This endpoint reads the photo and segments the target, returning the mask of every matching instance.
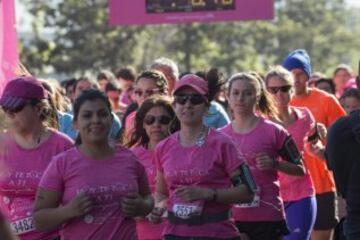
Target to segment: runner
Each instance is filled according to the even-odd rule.
[[[260,82],[254,75],[245,73],[240,73],[232,76],[229,81],[228,98],[230,107],[233,113],[234,118],[233,122],[220,130],[230,136],[235,142],[242,156],[246,161],[250,168],[254,176],[257,186],[254,199],[251,203],[245,204],[238,204],[233,207],[233,214],[238,228],[241,233],[245,233],[251,240],[261,240],[266,239],[270,240],[281,239],[281,237],[288,234],[283,205],[279,190],[278,170],[292,175],[303,176],[305,172],[303,167],[302,158],[291,137],[285,129],[279,125],[265,118],[271,112],[264,109],[269,110],[272,103],[269,93],[262,86]],[[281,156],[284,161],[278,161]]]
[[[72,240],[105,239],[137,239],[135,222],[134,217],[147,215],[152,209],[153,203],[144,168],[130,150],[110,145],[108,137],[112,121],[111,106],[107,97],[98,90],[87,90],[76,99],[74,106],[74,126],[79,130],[80,138],[77,146],[54,157],[42,178],[39,187],[34,208],[34,216],[36,227],[42,231],[50,231],[62,226],[60,233],[62,239]]]
[[[251,201],[255,187],[251,174],[230,138],[214,129],[210,129],[203,124],[202,119],[207,110],[212,99],[208,99],[209,89],[204,79],[192,74],[188,74],[182,77],[175,85],[174,92],[175,99],[173,105],[181,126],[180,130],[158,144],[155,152],[157,167],[157,178],[156,197],[157,207],[167,207],[169,224],[164,229],[164,239],[168,240],[177,239],[191,239],[195,240],[206,239],[239,239],[239,233],[234,223],[230,219],[231,203],[243,203]]]
[[[316,204],[315,192],[311,178],[307,171],[304,177],[291,176],[283,173],[279,173],[280,187],[280,193],[284,201],[287,223],[291,233],[283,238],[285,240],[309,240],[315,221],[317,207]],[[266,74],[265,79],[267,89],[275,98],[279,113],[279,117],[283,125],[289,132],[293,138],[298,149],[303,153],[304,147],[304,140],[307,136],[311,141],[318,141],[317,133],[315,130],[316,124],[314,118],[308,109],[299,107],[293,107],[289,106],[290,101],[293,94],[293,88],[294,82],[292,74],[282,67],[278,66],[273,68]]]
[[[291,106],[302,107],[307,107],[313,115],[317,123],[323,124],[327,129],[338,117],[345,115],[345,112],[340,105],[335,96],[326,93],[315,88],[308,88],[307,83],[311,74],[311,67],[310,58],[306,51],[302,49],[297,49],[290,53],[283,63],[283,65],[287,70],[291,71],[294,77],[294,96],[290,103]],[[304,153],[304,160],[312,178],[316,192],[317,206],[317,215],[313,233],[312,232],[311,240],[327,240],[332,238],[333,230],[338,221],[335,183],[331,172],[327,167],[325,161],[310,155],[306,150]]]
[[[170,98],[163,96],[154,96],[149,98],[145,101],[137,112],[135,120],[135,130],[130,141],[127,145],[128,147],[137,146],[132,149],[136,156],[140,159],[144,166],[150,183],[150,187],[153,194],[155,193],[156,177],[156,171],[154,149],[159,142],[175,131],[179,130],[179,125],[174,112]],[[156,205],[151,215],[150,213],[146,218],[139,219],[137,222],[137,229],[139,240],[162,240],[162,234],[166,222],[162,216],[166,208],[157,207]]]
[[[5,114],[9,127],[9,131],[0,136],[0,206],[1,210],[9,221],[13,231],[21,240],[52,239],[56,238],[58,235],[57,229],[47,233],[39,232],[35,229],[33,222],[32,210],[36,192],[41,177],[52,157],[72,147],[73,143],[71,139],[51,127],[56,127],[56,112],[47,92],[43,87],[40,81],[32,77],[21,77],[10,81],[6,86],[2,96],[0,100],[0,104]]]

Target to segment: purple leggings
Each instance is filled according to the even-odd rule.
[[[316,199],[314,195],[313,197],[309,197],[301,199],[296,201],[286,202],[284,203],[286,215],[287,224],[290,232],[290,234],[283,237],[283,240],[309,240],[315,222],[317,209]]]

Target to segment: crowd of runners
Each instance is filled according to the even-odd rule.
[[[0,134],[0,239],[43,240],[103,240],[107,239],[174,240],[190,239],[199,240],[239,239],[262,240],[301,240],[360,239],[360,183],[356,159],[360,150],[360,110],[360,81],[349,65],[339,64],[330,77],[312,70],[310,57],[304,49],[297,49],[285,56],[284,61],[262,73],[252,71],[238,72],[227,78],[220,72],[221,66],[211,67],[205,71],[180,72],[176,62],[163,57],[155,60],[149,68],[139,73],[130,67],[122,68],[114,74],[109,71],[101,71],[96,78],[82,77],[61,81],[40,79],[35,76],[19,76],[7,83],[0,99],[0,103],[8,127]]]

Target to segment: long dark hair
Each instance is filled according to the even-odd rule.
[[[209,91],[208,95],[208,99],[209,103],[216,98],[216,96],[221,90],[225,82],[223,78],[223,74],[216,68],[211,68],[210,70],[206,72],[204,71],[199,71],[195,73],[198,76],[202,78],[206,81],[207,81],[208,87],[208,91]]]
[[[93,101],[98,99],[104,102],[110,114],[112,113],[111,103],[106,95],[100,91],[96,89],[90,89],[83,91],[80,96],[76,99],[73,105],[73,112],[74,116],[73,121],[77,121],[79,114],[80,109],[83,104],[87,101]],[[82,141],[81,140],[80,132],[76,139],[75,143],[76,145],[80,145]]]
[[[169,126],[169,134],[176,132],[180,129],[180,124],[178,120],[172,107],[172,102],[170,98],[166,96],[156,95],[152,96],[145,100],[141,107],[137,111],[135,118],[134,132],[132,134],[129,139],[123,139],[124,144],[126,147],[130,147],[134,146],[138,144],[146,146],[149,142],[149,138],[143,126],[143,122],[146,115],[152,108],[157,107],[162,107],[170,116],[173,119]]]

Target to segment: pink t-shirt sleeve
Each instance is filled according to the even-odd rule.
[[[224,139],[225,137],[227,138],[222,141],[222,145],[220,151],[221,151],[224,167],[228,175],[231,176],[232,173],[238,169],[240,165],[244,163],[244,159],[240,156],[240,153],[237,148],[235,144],[228,136],[224,135]]]
[[[64,188],[64,186],[63,181],[64,183],[63,177],[64,167],[62,163],[63,163],[63,154],[61,154],[54,157],[53,158],[48,166],[45,171],[40,181],[39,186],[39,187],[43,188],[47,190],[58,192],[63,192]]]
[[[163,150],[164,147],[163,147],[165,143],[164,142],[163,140],[162,142],[161,142],[156,146],[154,154],[154,158],[156,167],[156,170],[162,173],[164,172],[163,166],[162,165],[161,158]]]

